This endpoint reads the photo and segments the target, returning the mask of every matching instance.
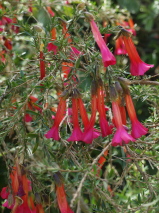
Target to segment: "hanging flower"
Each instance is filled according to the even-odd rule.
[[[81,141],[82,137],[82,132],[79,125],[78,114],[78,97],[76,96],[76,92],[74,89],[75,94],[73,94],[72,101],[72,114],[73,130],[71,136],[66,140],[68,141]]]
[[[58,205],[61,213],[73,213],[73,212],[69,206],[69,205],[67,201],[66,194],[63,181],[63,178],[60,172],[56,172],[53,176],[55,181],[56,189],[56,193]]]
[[[104,67],[109,67],[107,66],[112,65],[116,64],[116,60],[114,56],[109,49],[105,43],[104,39],[103,39],[99,30],[95,22],[94,21],[93,16],[91,14],[87,13],[85,13],[87,17],[89,20],[92,32],[96,42],[97,42],[98,46],[99,46],[102,57],[102,59]]]
[[[102,82],[100,79],[98,83],[99,83],[99,85],[97,91],[97,107],[99,114],[99,122],[101,130],[102,136],[102,137],[106,137],[106,136],[111,134],[112,132],[110,127],[106,118],[106,114],[104,102],[104,95]]]
[[[131,121],[132,127],[131,135],[135,138],[139,138],[143,135],[146,135],[148,133],[148,129],[143,126],[143,124],[142,124],[138,121],[134,106],[132,99],[130,95],[130,93],[129,88],[128,88],[126,79],[122,78],[118,78],[119,81],[124,91],[125,97],[126,107],[129,117]]]
[[[122,121],[121,115],[120,112],[118,105],[118,103],[116,102],[112,102],[112,107],[114,119],[115,119],[115,123],[117,128],[116,132],[112,140],[112,146],[118,146],[118,145],[122,146],[129,143],[131,141],[135,141],[135,139],[129,134],[128,133],[123,126]]]
[[[130,59],[130,71],[133,76],[144,75],[144,73],[150,69],[151,68],[155,66],[153,65],[147,64],[141,60],[141,59],[131,38],[130,36],[131,34],[127,31],[123,29],[121,31],[123,40],[125,45],[125,47]]]
[[[117,99],[117,95],[116,91],[114,87],[110,87],[110,96],[112,100],[112,108],[114,120],[115,124],[117,129],[115,134],[112,140],[112,146],[118,146],[118,145],[122,146],[129,143],[131,141],[135,141],[135,139],[129,134],[128,133],[123,126],[122,120],[119,107]]]
[[[50,6],[47,6],[46,8],[48,12],[51,16],[52,17],[56,16],[55,15],[55,14]]]
[[[66,98],[68,97],[64,96],[62,96],[61,95],[60,100],[57,110],[54,120],[54,123],[52,127],[45,135],[45,137],[49,139],[49,138],[53,138],[53,139],[58,141],[59,139],[60,141],[59,130],[59,126],[61,122],[62,121],[64,116],[66,112]]]

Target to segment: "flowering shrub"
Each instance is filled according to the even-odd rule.
[[[120,10],[112,5],[105,10],[106,4],[102,3],[100,9],[90,1],[83,3],[71,1],[34,1],[6,2],[0,4],[1,15],[0,22],[0,38],[1,42],[0,57],[1,63],[0,82],[2,86],[0,99],[1,109],[1,119],[0,123],[1,133],[1,160],[8,174],[2,182],[1,192],[2,208],[7,207],[13,213],[23,212],[28,213],[58,212],[65,213],[82,212],[86,213],[93,212],[124,212],[141,211],[146,208],[158,210],[158,189],[156,191],[158,170],[157,164],[158,158],[158,87],[157,75],[153,75],[158,64],[154,64],[147,58],[143,59],[139,46],[135,45],[137,40],[137,28],[127,10]],[[147,112],[146,116],[140,117],[145,108]],[[156,80],[150,80],[156,76]],[[7,182],[7,186],[3,182]]]

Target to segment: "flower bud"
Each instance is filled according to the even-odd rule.
[[[129,81],[130,82],[129,80],[121,77],[118,77],[118,82],[119,80],[120,84],[122,87],[125,94],[129,94],[130,92],[128,86],[129,83],[130,85]]]
[[[116,90],[114,86],[110,86],[109,89],[110,98],[112,101],[116,101],[118,99],[118,95]]]
[[[123,90],[119,82],[117,82],[119,81],[115,82],[115,88],[117,92],[119,95],[120,96],[122,96],[123,92]]]
[[[86,12],[84,13],[85,17],[89,20],[88,21],[94,20],[94,18],[92,14],[88,12]]]
[[[86,6],[84,2],[77,5],[77,10],[80,10],[78,11],[85,9]]]
[[[41,197],[39,193],[36,192],[35,195],[35,200],[37,204],[41,204],[42,200],[41,202]]]
[[[56,185],[61,186],[59,185],[63,184],[64,180],[63,177],[60,172],[56,172],[53,174],[53,178],[54,180]]]
[[[97,90],[98,86],[97,81],[93,80],[95,81],[92,81],[91,89],[91,93],[92,95],[96,95],[97,94]]]

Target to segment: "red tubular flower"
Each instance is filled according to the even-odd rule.
[[[72,43],[72,39],[70,34],[68,32],[67,25],[65,21],[61,21],[62,27],[63,27],[62,30],[62,34],[64,35],[64,39],[65,37],[68,41],[68,43]]]
[[[98,166],[97,171],[96,177],[97,175],[99,177],[100,176],[100,172],[103,166],[106,161],[106,156],[107,156],[109,151],[107,150],[106,150],[103,155],[104,156],[102,156],[99,158],[97,166]]]
[[[82,137],[82,141],[88,144],[91,144],[93,140],[94,139],[98,137],[99,137],[100,133],[95,129],[94,128],[95,121],[96,117],[97,107],[97,97],[96,99],[97,93],[97,85],[95,81],[92,83],[91,100],[91,112],[92,112],[90,120],[88,126],[87,124],[88,120],[84,121],[84,119],[82,119],[84,124],[84,131]],[[84,115],[83,116],[84,118]]]
[[[52,7],[48,6],[46,7],[49,14],[53,17],[55,16],[55,14],[51,8]]]
[[[3,38],[4,42],[4,46],[9,50],[12,50],[12,44],[10,40],[4,37]]]
[[[73,97],[72,100],[72,113],[73,119],[72,117],[73,126],[73,130],[71,136],[66,140],[69,141],[81,141],[82,137],[82,132],[79,125],[78,116],[78,99],[75,97]]]
[[[103,87],[101,86],[99,86],[97,90],[97,107],[99,114],[99,118],[100,126],[103,138],[104,137],[105,137],[110,134],[112,133],[111,129],[106,118],[106,114],[105,110],[104,99]]]
[[[132,131],[131,133],[132,137],[136,138],[140,138],[142,135],[146,135],[148,131],[148,129],[146,128],[138,121],[135,110],[133,103],[133,102],[130,95],[128,94],[125,95],[126,106],[128,113],[129,116],[131,121],[132,127]]]
[[[125,125],[126,125],[126,112],[125,107],[121,105],[121,99],[119,99],[121,98],[117,99],[118,104],[121,116],[122,120],[122,124]]]
[[[133,76],[145,75],[143,74],[151,68],[155,66],[153,65],[147,64],[141,60],[141,59],[131,38],[129,34],[127,32],[125,37],[123,34],[123,39],[125,46],[127,52],[129,56],[131,64],[130,65],[130,71]]]
[[[45,213],[43,208],[42,204],[37,204],[36,207],[36,213]]]
[[[54,55],[56,55],[58,50],[58,47],[51,42],[49,42],[47,46],[47,48],[49,52],[52,51],[53,51]],[[51,39],[52,41],[56,40],[56,28],[52,28],[51,33]]]
[[[46,138],[53,138],[53,139],[58,141],[59,139],[60,141],[59,130],[59,126],[61,122],[63,119],[64,115],[66,112],[66,96],[65,98],[64,96],[60,98],[60,100],[57,110],[55,117],[53,126],[52,127],[45,135]]]
[[[97,42],[98,45],[100,49],[102,57],[102,59],[104,67],[109,67],[107,66],[112,65],[116,64],[116,60],[114,56],[106,45],[104,39],[103,39],[97,26],[93,19],[91,17],[90,21],[91,29],[96,42]]]
[[[42,80],[45,76],[46,71],[45,70],[45,66],[44,55],[43,51],[40,51],[40,80]]]
[[[73,63],[66,62],[62,62],[62,72],[64,75],[64,79],[66,80],[67,79],[71,69],[73,67]]]
[[[56,193],[58,205],[61,213],[74,213],[70,208],[68,203],[67,200],[65,191],[63,182],[62,178],[63,179],[62,175],[58,172],[57,171],[54,175],[54,178],[56,186]]]
[[[135,139],[129,134],[127,132],[123,126],[122,121],[122,120],[119,107],[117,101],[113,101],[112,104],[113,115],[115,122],[117,130],[112,140],[112,146],[116,146],[120,145],[121,146],[127,144],[131,141],[135,141]]]
[[[89,125],[89,121],[87,113],[83,102],[81,98],[78,98],[78,105],[80,113],[84,127],[85,128]]]

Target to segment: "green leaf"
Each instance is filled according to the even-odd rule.
[[[36,142],[34,147],[32,153],[36,153],[35,152],[37,149],[39,145],[39,137],[36,137]]]

